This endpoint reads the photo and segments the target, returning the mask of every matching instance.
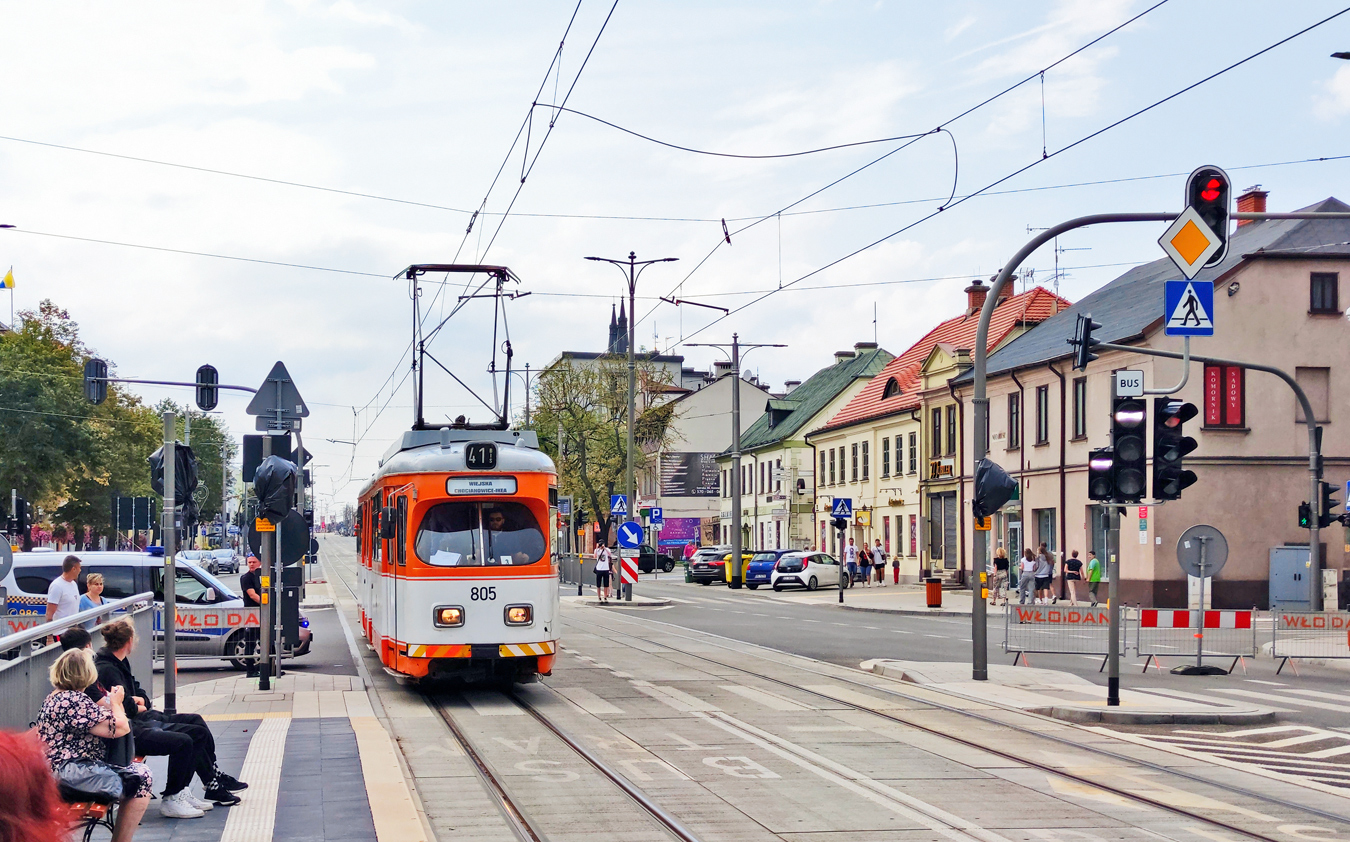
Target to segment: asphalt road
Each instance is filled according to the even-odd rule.
[[[971,656],[971,618],[959,616],[918,616],[844,610],[833,604],[802,604],[750,591],[684,583],[677,575],[665,574],[658,579],[647,574],[635,588],[636,593],[679,600],[668,608],[619,610],[643,611],[651,619],[852,667],[873,658],[970,663]],[[1160,674],[1151,666],[1147,675],[1141,674],[1142,660],[1126,656],[1121,663],[1122,687],[1157,688],[1218,696],[1281,710],[1280,721],[1341,730],[1350,712],[1349,672],[1339,669],[1301,665],[1297,676],[1288,669],[1275,676],[1277,662],[1269,658],[1246,659],[1246,674],[1240,666],[1232,676],[1176,676],[1165,670]],[[1100,657],[1078,655],[1032,655],[1032,666],[1066,671],[1105,686]],[[991,616],[987,631],[990,664],[1011,664],[1012,656],[1003,653],[1003,622]],[[575,585],[563,587],[563,594],[575,594]]]

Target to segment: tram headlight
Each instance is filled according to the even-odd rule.
[[[524,604],[506,606],[504,614],[505,624],[512,626],[527,626],[532,624],[533,620],[533,610],[531,605]]]
[[[436,606],[433,610],[433,622],[436,627],[441,628],[459,627],[464,625],[464,609],[459,606]]]

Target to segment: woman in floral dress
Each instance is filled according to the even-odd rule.
[[[77,760],[105,762],[107,746],[102,740],[120,737],[130,732],[122,702],[122,687],[115,687],[101,702],[94,702],[83,692],[98,678],[90,651],[86,649],[71,649],[60,656],[49,671],[54,691],[45,699],[37,718],[38,734],[45,746],[48,761],[54,771],[67,762]],[[122,801],[118,810],[113,842],[130,842],[149,803],[152,781],[150,769],[143,763],[134,762],[128,767],[122,767],[141,780],[134,794]]]

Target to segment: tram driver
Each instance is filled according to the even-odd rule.
[[[496,507],[484,507],[484,519],[487,563],[491,565],[500,564],[522,565],[531,563],[542,557],[544,549],[542,536],[530,517],[530,524],[523,526],[517,522],[509,522],[505,509]]]

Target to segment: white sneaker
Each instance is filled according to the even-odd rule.
[[[185,801],[197,809],[205,812],[213,809],[215,805],[211,802],[197,797],[189,790],[184,789],[183,793]]]
[[[182,819],[203,817],[205,812],[192,806],[184,797],[184,791],[161,798],[160,812],[164,817]]]

